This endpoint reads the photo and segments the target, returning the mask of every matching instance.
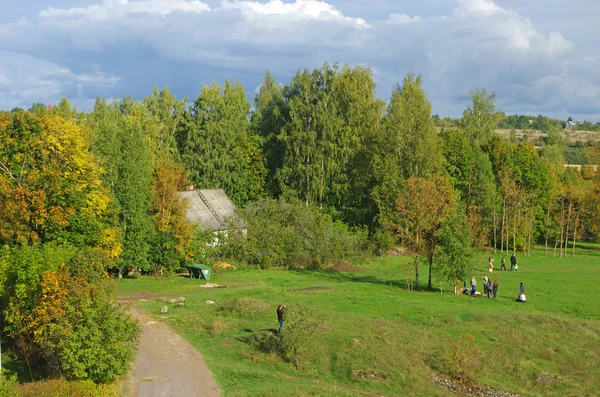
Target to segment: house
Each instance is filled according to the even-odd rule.
[[[224,232],[234,229],[243,229],[245,232],[245,225],[243,221],[237,214],[237,208],[222,189],[216,189],[194,190],[192,185],[188,190],[178,193],[181,199],[187,200],[188,204],[186,217],[190,223],[198,225],[203,231]]]
[[[222,189],[209,189],[195,190],[193,186],[189,186],[187,190],[179,193],[180,198],[187,201],[188,206],[186,216],[187,220],[191,223],[198,226],[203,232],[213,232],[213,239],[206,245],[214,247],[220,245],[220,238],[227,238],[230,231],[234,230],[239,231],[245,236],[247,231],[245,223],[238,215],[236,206],[234,204]]]
[[[577,123],[573,121],[567,121],[565,125],[565,129],[571,129],[576,126],[577,126]]]

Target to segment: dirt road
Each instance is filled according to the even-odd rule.
[[[142,328],[142,332],[137,357],[132,370],[131,390],[128,397],[218,397],[220,392],[213,378],[200,353],[184,339],[169,328],[166,324],[155,321],[132,307],[132,316],[139,321]]]

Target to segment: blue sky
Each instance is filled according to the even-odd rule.
[[[112,98],[131,96],[138,99],[151,92],[152,87],[167,85],[180,96],[195,98],[203,85],[226,79],[240,81],[251,95],[257,88],[267,67],[282,83],[287,83],[299,68],[314,68],[326,61],[371,66],[378,86],[378,96],[387,99],[393,86],[409,71],[423,74],[424,86],[436,114],[458,116],[469,103],[468,93],[479,86],[497,93],[498,107],[508,113],[540,113],[550,116],[600,121],[600,26],[600,0],[430,0],[410,1],[358,0],[244,0],[55,0],[0,0],[0,108],[28,107],[34,102],[55,103],[64,96],[80,108],[89,109],[97,96]]]

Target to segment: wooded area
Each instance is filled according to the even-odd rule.
[[[414,251],[417,288],[419,256],[424,254],[432,271],[452,280],[464,277],[472,248],[489,247],[495,252],[530,254],[533,244],[544,244],[549,255],[575,255],[577,240],[597,239],[600,229],[600,174],[590,167],[565,169],[561,136],[549,140],[541,151],[530,143],[505,141],[494,133],[500,121],[494,95],[478,89],[472,93],[472,103],[450,129],[437,132],[431,105],[422,88],[420,76],[409,74],[393,91],[387,103],[375,97],[376,86],[369,68],[324,65],[316,70],[300,70],[286,86],[278,83],[268,71],[251,107],[244,86],[229,81],[204,87],[191,105],[165,88],[137,101],[127,98],[110,103],[99,97],[92,112],[78,112],[64,99],[54,108],[38,103],[26,111],[0,112],[0,228],[3,319],[10,337],[26,342],[22,354],[70,378],[102,381],[119,375],[130,356],[123,355],[112,371],[54,364],[70,350],[49,326],[58,318],[68,318],[69,302],[62,299],[80,286],[90,304],[105,308],[107,300],[90,292],[97,281],[106,279],[106,269],[120,275],[132,270],[158,274],[175,270],[187,261],[204,261],[215,255],[262,266],[292,266],[316,268],[356,252],[381,253],[400,243]],[[248,237],[233,237],[211,251],[185,218],[185,207],[176,194],[190,183],[201,189],[223,188],[248,219]],[[598,164],[600,143],[586,148],[590,164]],[[36,315],[40,308],[54,307],[55,319]],[[80,305],[83,293],[73,295],[72,305]],[[133,340],[114,339],[113,344],[133,344]],[[123,312],[117,311],[107,316],[116,321]],[[136,328],[125,321],[122,326]]]

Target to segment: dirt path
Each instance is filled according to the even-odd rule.
[[[139,344],[137,357],[132,369],[131,389],[128,397],[218,397],[220,392],[201,354],[183,338],[170,329],[166,324],[155,321],[132,307],[132,316],[142,325],[142,333]]]

